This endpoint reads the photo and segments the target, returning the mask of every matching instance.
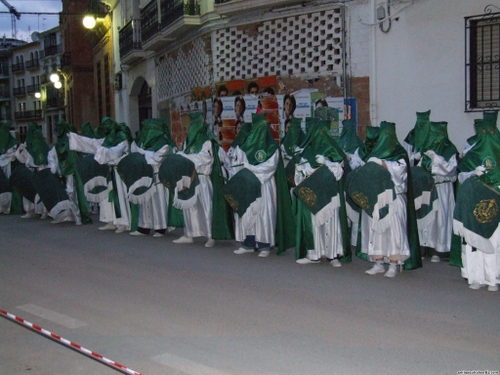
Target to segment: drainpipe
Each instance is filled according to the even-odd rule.
[[[372,126],[378,126],[378,120],[377,107],[378,103],[377,96],[377,47],[376,39],[377,35],[377,27],[371,25],[370,36],[371,40],[370,47],[370,63],[371,61],[369,82],[370,88],[370,121]],[[372,23],[377,23],[376,8],[376,0],[370,0],[370,18]]]

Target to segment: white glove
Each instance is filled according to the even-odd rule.
[[[474,175],[479,176],[483,175],[485,173],[486,169],[486,167],[485,167],[481,165],[477,167],[476,168],[474,171]]]
[[[421,153],[419,152],[413,154],[413,159],[416,160],[420,160],[422,157]]]
[[[435,160],[433,159],[435,158],[437,154],[432,150],[429,150],[424,153],[424,154],[428,156],[431,160]]]
[[[323,155],[319,155],[319,154],[315,156],[315,161],[320,164],[325,164],[326,159],[325,158]]]
[[[367,162],[373,162],[377,164],[382,166],[383,162],[382,160],[376,157],[370,157]]]

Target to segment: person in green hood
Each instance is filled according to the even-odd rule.
[[[109,167],[108,180],[109,189],[105,191],[104,197],[99,203],[99,220],[106,224],[98,228],[101,230],[112,230],[119,234],[130,230],[132,218],[131,206],[126,197],[126,187],[119,175],[117,170],[117,166],[121,159],[128,153],[132,139],[130,129],[123,123],[119,123],[115,120],[109,117],[103,117],[101,122],[95,133],[95,138],[88,137],[95,132],[84,135],[80,135],[72,132],[68,133],[70,150],[94,155],[95,161],[101,165],[106,165]]]
[[[42,126],[34,122],[30,122],[28,125],[28,130],[26,135],[25,142],[18,147],[15,153],[17,159],[20,163],[25,165],[30,171],[40,171],[46,168],[48,163],[47,157],[50,147],[45,140],[43,135]],[[33,218],[37,215],[40,215],[40,218],[45,219],[48,213],[38,194],[35,198],[35,202],[31,202],[23,197],[23,209],[26,213],[20,217],[23,218]]]
[[[411,167],[417,164],[423,155],[422,151],[424,146],[427,142],[429,136],[430,130],[430,118],[431,110],[423,112],[416,112],[417,119],[414,127],[408,134],[405,138],[403,142],[403,147],[407,152],[409,156],[410,166]]]
[[[381,172],[377,173],[379,179],[384,179],[392,187],[389,208],[389,213],[385,216],[370,216],[365,209],[362,210],[360,223],[361,239],[357,244],[360,256],[375,263],[372,268],[365,272],[369,275],[375,275],[381,273],[390,278],[395,277],[397,273],[397,264],[402,264],[408,259],[413,260],[416,256],[421,263],[420,253],[415,255],[415,251],[419,252],[418,239],[409,241],[409,226],[408,199],[407,194],[409,187],[408,173],[409,175],[408,159],[406,151],[399,142],[396,135],[395,124],[383,121],[380,125],[379,133],[372,148],[363,151],[363,161],[367,164],[374,163],[382,168],[378,168],[373,165],[369,167]],[[412,231],[416,233],[416,224],[413,219],[411,226]],[[385,271],[384,262],[389,262],[389,269]],[[363,173],[363,169],[359,169],[357,173]]]
[[[498,209],[500,202],[500,132],[497,127],[497,118],[496,113],[489,113],[487,117],[475,121],[476,135],[471,140],[472,145],[465,152],[458,165],[458,178],[459,184],[453,223],[454,232],[462,238],[462,245],[461,254],[452,254],[450,260],[459,258],[453,265],[461,265],[461,271],[462,277],[467,278],[470,289],[478,289],[482,286],[488,285],[488,291],[497,291],[500,280],[500,213]]]
[[[138,137],[133,142],[131,146],[131,153],[136,153],[141,155],[147,164],[152,166],[153,179],[149,188],[142,196],[139,206],[138,229],[129,233],[130,235],[137,236],[147,235],[152,231],[154,231],[153,237],[161,237],[166,233],[168,225],[168,210],[172,208],[169,205],[169,193],[167,188],[159,181],[158,176],[159,168],[166,155],[174,153],[177,149],[175,144],[171,138],[169,129],[164,120],[153,118],[143,121]],[[135,171],[127,171],[132,173]]]
[[[437,198],[435,213],[430,215],[431,220],[419,220],[418,225],[420,245],[433,248],[436,253],[431,258],[431,262],[435,263],[440,261],[441,258],[439,254],[443,255],[449,254],[451,248],[453,232],[453,211],[455,206],[454,189],[454,183],[457,178],[457,162],[458,153],[456,148],[448,138],[447,125],[447,121],[435,122],[431,121],[429,127],[429,133],[426,142],[422,145],[421,150],[422,156],[418,162],[417,166],[424,168],[431,173],[434,180]]]
[[[71,151],[69,148],[68,132],[72,132],[76,133],[76,130],[65,121],[61,119],[56,125],[57,142],[48,153],[48,166],[53,174],[64,177],[66,184],[66,191],[68,195],[68,199],[64,204],[64,210],[62,202],[59,204],[60,208],[59,212],[53,213],[54,223],[74,221],[76,225],[82,225],[82,216],[84,221],[88,224],[92,222],[88,212],[87,202],[83,193],[83,188],[81,185],[81,181],[77,175],[78,156],[76,151]]]
[[[341,180],[344,172],[343,165],[348,159],[330,133],[330,121],[310,118],[308,122],[308,130],[304,141],[301,145],[302,151],[300,161],[296,164],[295,181],[297,186],[293,192],[300,198],[297,202],[297,224],[296,263],[301,264],[309,264],[320,263],[321,258],[326,258],[334,268],[343,266],[339,260],[344,254],[344,241],[348,237],[347,220],[346,215],[341,215],[341,210],[345,210],[344,193]]]
[[[5,122],[0,123],[0,213],[7,214],[11,214],[11,206],[13,193],[8,180],[11,174],[12,163],[15,159],[16,161],[15,152],[18,146],[16,138],[12,134],[10,130],[10,123],[5,121]]]
[[[278,254],[282,254],[292,245],[293,239],[294,225],[290,197],[287,187],[279,146],[274,138],[263,114],[252,114],[252,125],[251,130],[244,142],[235,148],[233,156],[233,164],[231,168],[231,178],[233,178],[243,169],[249,170],[254,180],[259,185],[256,198],[246,211],[241,217],[235,213],[235,239],[242,244],[234,253],[238,255],[259,251],[259,257],[267,257],[270,253],[271,248],[278,244]],[[290,223],[285,223],[284,219],[292,220]],[[285,235],[288,229],[290,239]]]
[[[182,209],[184,220],[184,235],[172,242],[177,243],[193,243],[193,237],[206,237],[205,247],[212,247],[216,244],[212,234],[213,214],[213,185],[210,177],[214,164],[214,157],[218,157],[213,154],[212,142],[208,134],[208,129],[207,125],[203,120],[203,116],[201,112],[189,114],[191,121],[188,134],[184,144],[183,150],[177,153],[193,162],[198,176],[199,184],[196,188],[195,193],[195,197],[189,201],[189,206],[184,206]],[[174,199],[174,205],[180,207],[182,203]]]

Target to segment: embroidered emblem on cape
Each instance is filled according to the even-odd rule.
[[[490,170],[494,169],[497,165],[497,164],[496,160],[492,157],[490,156],[488,156],[484,158],[482,162],[482,165],[485,166],[486,170]]]
[[[494,199],[486,199],[480,201],[476,206],[473,213],[477,221],[482,224],[491,222],[498,212],[498,205]]]
[[[301,187],[299,190],[299,195],[302,200],[310,207],[314,207],[315,206],[317,197],[314,192],[310,188],[306,187]]]
[[[234,211],[238,211],[239,206],[237,201],[235,200],[233,196],[229,194],[225,194],[224,197],[230,206]]]
[[[363,210],[367,210],[370,208],[369,201],[367,196],[360,192],[355,192],[351,194],[352,199],[354,200],[356,204],[360,206]]]
[[[195,153],[195,148],[193,147],[192,146],[189,150],[189,152],[190,154]]]
[[[258,150],[255,154],[255,158],[258,162],[262,162],[265,161],[266,154],[264,150]]]

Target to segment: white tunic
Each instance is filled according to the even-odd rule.
[[[11,174],[11,162],[15,160],[15,153],[17,145],[7,150],[5,153],[0,155],[0,168],[2,168],[3,172],[8,179]],[[0,213],[9,214],[11,210],[11,206],[12,192],[5,192],[0,194]]]
[[[184,235],[190,237],[201,237],[212,238],[212,209],[213,189],[210,177],[212,171],[213,163],[212,146],[211,141],[207,140],[204,143],[200,152],[192,154],[186,154],[180,151],[179,154],[191,160],[195,165],[199,180],[199,185],[196,189],[196,200],[193,206],[183,210],[184,224]]]
[[[403,261],[410,257],[410,251],[407,233],[407,200],[406,196],[407,184],[407,166],[404,158],[397,161],[390,161],[384,160],[387,166],[394,184],[397,196],[392,208],[393,213],[390,219],[390,224],[385,231],[379,233],[372,228],[373,219],[364,211],[362,211],[361,220],[362,240],[362,247],[361,251],[367,254],[372,260],[376,258],[383,257],[386,261],[393,260]]]
[[[340,207],[340,193],[328,205],[315,215],[311,213],[311,217],[314,245],[314,249],[307,249],[307,258],[311,260],[318,260],[322,257],[333,259],[343,255],[342,234],[339,211]],[[311,167],[310,163],[305,159],[301,159],[300,163],[296,167],[295,180],[296,186],[312,174],[317,169]],[[337,181],[341,179],[343,174],[343,167],[341,163],[333,162],[325,159],[325,164],[334,175]],[[326,217],[319,213],[327,213]]]
[[[245,164],[246,168],[256,175],[261,183],[261,199],[259,212],[246,216],[244,221],[236,214],[234,214],[235,220],[235,240],[243,242],[247,236],[254,235],[256,242],[269,243],[271,247],[275,246],[275,235],[277,207],[277,190],[274,175],[278,165],[280,154],[279,149],[266,161],[257,165],[250,165],[244,151],[237,146],[233,154],[233,167],[230,172],[232,176],[245,166],[235,166],[241,164]]]

